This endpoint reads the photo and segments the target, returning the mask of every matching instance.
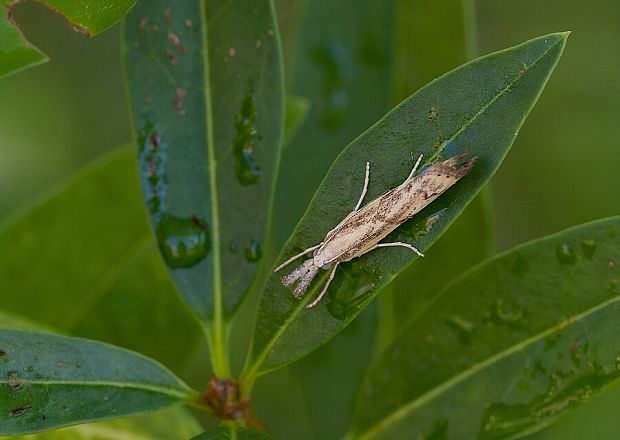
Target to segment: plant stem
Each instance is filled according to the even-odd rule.
[[[229,325],[225,323],[215,323],[210,327],[204,326],[209,347],[209,353],[214,376],[220,378],[231,378],[231,368],[230,368],[228,344]]]

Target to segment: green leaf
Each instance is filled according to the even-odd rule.
[[[369,306],[358,319],[327,343],[290,367],[303,393],[305,411],[311,423],[313,439],[327,439],[340,438],[349,428],[356,394],[372,359],[377,320],[375,308]]]
[[[9,437],[14,440],[117,440],[123,439],[132,440],[186,440],[202,431],[200,425],[188,410],[181,408],[175,407],[153,413],[73,426],[40,433],[23,436]]]
[[[278,260],[282,261],[301,250],[320,242],[328,231],[350,212],[362,188],[365,160],[372,163],[367,201],[402,182],[408,174],[417,155],[423,153],[429,158],[445,157],[464,152],[480,157],[472,172],[439,199],[388,237],[386,241],[410,241],[423,250],[427,249],[458,216],[493,174],[506,154],[526,116],[536,101],[564,49],[567,33],[558,33],[537,38],[520,45],[473,61],[439,78],[394,109],[346,148],[332,166]],[[317,294],[326,277],[325,272],[315,280],[305,297],[300,302],[280,283],[280,274],[273,274],[268,280],[260,300],[250,353],[243,376],[245,388],[249,388],[257,376],[292,361],[319,346],[349,323],[376,295],[381,288],[416,258],[409,250],[388,248],[369,253],[342,266],[335,278],[327,298],[313,310],[305,307]]]
[[[10,17],[10,12],[6,4],[3,13],[0,19],[0,78],[19,71],[28,67],[43,63],[48,59],[45,55],[28,42],[12,21]]]
[[[212,431],[204,433],[192,438],[192,440],[274,440],[273,437],[265,433],[252,430],[246,428],[238,427],[232,424],[226,424],[219,427]]]
[[[194,398],[196,393],[164,367],[156,362],[139,354],[98,342],[43,333],[32,333],[14,330],[0,330],[0,392],[4,396],[0,403],[0,434],[20,434],[47,430],[62,426],[117,417],[164,408]]]
[[[286,111],[284,127],[284,139],[283,144],[285,147],[289,144],[291,139],[295,136],[305,121],[308,115],[310,104],[308,99],[298,96],[289,94],[286,98]]]
[[[393,64],[391,83],[393,96],[398,102],[445,72],[452,69],[474,57],[476,44],[474,35],[473,8],[471,0],[452,0],[439,2],[430,0],[396,0],[394,17]]]
[[[456,0],[438,2],[430,0],[398,0],[396,4],[392,85],[392,102],[397,103],[445,71],[458,65],[473,57],[475,42],[472,5],[470,1]],[[377,347],[384,347],[398,328],[405,322],[412,313],[449,281],[466,269],[490,255],[494,240],[490,201],[488,189],[475,198],[450,228],[434,245],[423,261],[404,270],[385,290],[378,299],[379,313]],[[442,22],[442,26],[436,26],[436,22]]]
[[[463,213],[425,255],[424,259],[417,264],[410,266],[397,277],[379,297],[379,332],[377,346],[382,349],[410,317],[426,307],[435,294],[458,275],[490,255],[493,241],[491,232],[493,228],[489,212],[489,199],[482,194],[473,200]]]
[[[83,1],[63,0],[45,0],[43,4],[63,16],[74,29],[87,35],[92,36],[108,28],[120,20],[134,4],[136,0],[87,0]],[[13,0],[0,0],[0,7],[4,6],[0,20],[0,78],[7,75],[47,61],[47,57],[27,41],[12,19],[11,12],[12,4],[18,3]]]
[[[278,182],[272,238],[275,252],[279,251],[306,208],[314,192],[330,165],[343,147],[384,114],[389,105],[390,45],[393,6],[391,2],[368,0],[297,0],[293,2],[287,0],[278,2],[278,11],[284,10],[289,23],[282,23],[285,38],[283,44],[288,47],[287,70],[289,93],[309,99],[310,109],[306,121],[289,143],[283,155]]]
[[[354,425],[349,438],[359,439],[412,437],[443,433],[445,438],[515,438],[538,430],[551,423],[564,412],[587,401],[591,396],[620,378],[620,345],[617,316],[620,311],[620,245],[620,216],[579,226],[517,247],[493,258],[469,271],[437,295],[433,302],[409,323],[373,365],[363,386],[354,417]]]
[[[15,329],[27,331],[41,331],[57,333],[57,330],[45,325],[29,319],[20,315],[5,311],[6,310],[0,310],[0,329]]]
[[[290,1],[277,1],[278,19],[288,21],[281,24],[285,51],[288,45],[287,73],[295,96],[302,96],[311,104],[307,118],[284,152],[275,210],[276,214],[270,261],[274,258],[302,214],[318,184],[334,158],[347,143],[384,114],[389,103],[391,30],[393,23],[393,2],[366,0],[330,0]],[[354,397],[365,372],[365,365],[370,362],[376,325],[376,310],[371,306],[353,325],[310,356],[273,377],[266,378],[254,392],[253,404],[261,417],[274,414],[273,419],[266,418],[267,427],[278,423],[277,435],[282,438],[299,438],[301,430],[309,438],[329,439],[339,437],[349,429]],[[274,401],[270,396],[278,385],[286,391]],[[340,118],[340,124],[326,124],[330,114],[335,118]],[[286,411],[285,421],[279,414]],[[263,390],[266,397],[258,396]],[[264,407],[256,405],[265,401]],[[285,376],[289,383],[283,384]]]
[[[130,149],[124,149],[104,158],[85,169],[0,227],[0,283],[8,289],[0,298],[0,307],[10,313],[15,313],[68,333],[101,340],[141,351],[175,368],[182,366],[192,353],[202,334],[171,282],[152,238],[142,203],[136,171],[135,153]]]
[[[178,288],[200,318],[209,324],[212,352],[219,357],[224,356],[225,324],[245,296],[256,274],[269,221],[274,184],[278,166],[283,124],[283,98],[280,48],[271,2],[267,0],[188,2],[160,1],[140,1],[125,22],[124,53],[132,116],[136,134],[144,196],[162,255]],[[216,373],[220,376],[229,375],[225,360],[215,360]]]

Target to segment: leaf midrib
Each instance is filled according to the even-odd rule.
[[[211,213],[210,217],[212,225],[213,278],[213,318],[212,327],[213,337],[209,338],[212,351],[211,355],[215,360],[217,355],[213,352],[219,350],[218,345],[225,337],[223,309],[223,301],[220,246],[220,224],[219,203],[217,187],[217,164],[215,154],[215,149],[213,129],[211,86],[208,30],[207,9],[206,0],[201,0],[200,5],[202,28],[202,38],[204,77],[205,110],[206,126],[206,145],[207,151]],[[218,371],[228,367],[214,363],[213,367],[217,376],[227,376],[229,371]]]
[[[189,389],[168,387],[128,382],[108,381],[87,381],[69,380],[65,381],[53,380],[36,380],[22,379],[20,384],[29,386],[36,385],[60,387],[69,387],[73,386],[90,387],[108,387],[130,389],[153,392],[163,394],[183,400],[187,400]],[[9,380],[1,379],[0,385],[15,385],[9,382]]]
[[[460,126],[450,138],[438,149],[436,154],[441,153],[447,144],[454,140],[481,116],[485,113],[487,109],[514,86],[519,80],[525,76],[524,74],[517,74],[512,81],[503,87],[490,99],[482,105],[480,110],[470,119]],[[253,372],[259,371],[263,363],[279,340],[281,336],[303,308],[307,301],[301,301],[299,306],[295,309],[265,346],[256,359],[253,367],[248,371]],[[538,64],[553,48],[562,43],[563,39],[558,37],[558,40],[552,44],[533,62],[524,68],[526,72]],[[285,244],[284,249],[288,246],[290,240]],[[378,122],[384,119],[387,115]]]
[[[417,398],[404,405],[390,415],[382,419],[365,432],[363,436],[348,436],[359,440],[364,440],[372,438],[384,430],[390,423],[395,422],[405,417],[408,413],[457,385],[478,372],[500,361],[521,350],[526,348],[563,329],[566,329],[613,304],[620,301],[620,295],[611,298],[601,303],[567,319],[560,324],[557,323],[548,329],[509,347],[493,355],[445,381],[443,383],[421,395]]]

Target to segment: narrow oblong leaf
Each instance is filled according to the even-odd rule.
[[[273,188],[278,165],[283,123],[283,97],[279,42],[271,2],[267,0],[185,2],[159,1],[140,1],[126,20],[124,28],[124,53],[129,97],[137,145],[144,197],[161,253],[179,290],[200,318],[220,328],[223,321],[231,316],[248,290],[256,273],[269,220]]]
[[[302,214],[329,166],[340,151],[351,141],[389,109],[391,31],[394,18],[394,2],[369,0],[321,0],[295,1],[284,0],[276,2],[279,19],[288,21],[281,25],[284,47],[289,56],[286,60],[287,84],[297,96],[303,96],[310,104],[307,118],[284,152],[279,176],[271,247],[270,262],[274,259]],[[355,395],[372,354],[377,315],[374,307],[369,307],[351,326],[311,355],[282,372],[267,379],[254,390],[253,404],[258,414],[274,414],[273,419],[265,419],[267,426],[275,428],[278,419],[276,435],[281,438],[301,438],[300,430],[309,438],[325,439],[337,438],[348,430]],[[274,388],[284,390],[275,399],[270,396]],[[285,410],[287,416],[278,415]]]
[[[74,29],[87,35],[92,36],[108,28],[120,20],[134,4],[136,0],[86,0],[82,1],[64,0],[46,0],[41,2],[48,7],[63,16]],[[47,57],[36,48],[29,43],[13,21],[10,8],[17,2],[13,0],[1,0],[0,5],[2,9],[0,17],[0,78],[9,74],[15,73],[25,68],[47,61]]]
[[[0,331],[0,393],[3,397],[0,401],[0,434],[20,434],[42,431],[73,424],[119,417],[163,408],[186,401],[197,394],[164,367],[156,362],[139,354],[98,342],[43,333],[34,333],[6,329]]]
[[[132,349],[137,349],[175,369],[183,365],[192,354],[203,333],[176,291],[158,254],[142,204],[136,169],[135,153],[127,147],[104,157],[85,168],[0,226],[0,283],[8,288],[0,298],[0,308],[70,334],[104,341]]]
[[[212,431],[204,433],[192,438],[192,440],[274,440],[274,438],[266,433],[252,430],[246,428],[238,427],[234,425],[227,424],[222,426],[221,426]]]
[[[588,401],[592,395],[620,380],[620,342],[618,338],[620,305],[620,217],[613,217],[586,224],[522,245],[488,260],[469,271],[437,295],[431,305],[409,323],[373,364],[361,389],[349,439],[394,439],[443,433],[443,438],[517,438],[545,427],[566,411]]]
[[[475,28],[471,1],[453,0],[438,2],[431,0],[399,0],[395,2],[394,50],[391,85],[393,102],[397,103],[442,73],[474,57],[475,38],[473,30]],[[446,233],[434,244],[433,248],[419,264],[412,265],[402,272],[382,293],[378,299],[379,315],[377,345],[383,347],[401,325],[442,287],[457,275],[490,255],[493,241],[491,207],[488,186],[467,207]],[[436,22],[442,22],[442,26],[436,26]],[[448,27],[451,31],[445,32]]]
[[[72,426],[39,433],[20,436],[11,436],[12,440],[153,440],[186,440],[202,431],[201,426],[187,409],[176,407],[152,413]]]
[[[322,241],[326,233],[348,214],[354,206],[363,186],[365,161],[371,162],[370,183],[366,200],[371,200],[402,182],[408,176],[416,156],[423,152],[429,160],[466,153],[479,158],[471,173],[423,211],[394,231],[386,240],[410,242],[422,250],[427,249],[458,216],[493,174],[505,156],[525,118],[539,96],[562,52],[567,36],[565,32],[537,38],[517,46],[478,59],[464,65],[434,81],[398,106],[343,150],[330,169],[303,217],[285,246],[278,262]],[[282,285],[279,274],[274,274],[268,279],[259,304],[251,348],[244,374],[246,385],[250,385],[256,376],[290,362],[317,347],[343,328],[374,298],[381,288],[415,259],[415,254],[407,249],[386,248],[374,251],[343,265],[336,275],[326,299],[313,309],[306,309],[306,305],[316,296],[327,275],[325,271],[317,277],[303,299],[299,301]]]

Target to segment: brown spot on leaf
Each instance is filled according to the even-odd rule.
[[[170,48],[166,49],[166,56],[170,64],[175,65],[177,62],[176,56]]]
[[[10,415],[13,416],[17,416],[22,414],[33,407],[32,406],[31,404],[26,404],[19,407],[13,408],[15,409],[10,410]]]
[[[145,31],[149,23],[149,19],[148,17],[144,17],[140,20],[139,27],[140,31],[143,32]]]
[[[173,106],[175,110],[179,115],[184,116],[185,116],[187,112],[183,105],[184,99],[185,99],[187,95],[187,91],[183,88],[181,87],[177,87],[175,91],[175,98],[173,102]]]
[[[164,17],[167,23],[171,23],[172,19],[172,14],[171,10],[167,8],[164,12]]]

